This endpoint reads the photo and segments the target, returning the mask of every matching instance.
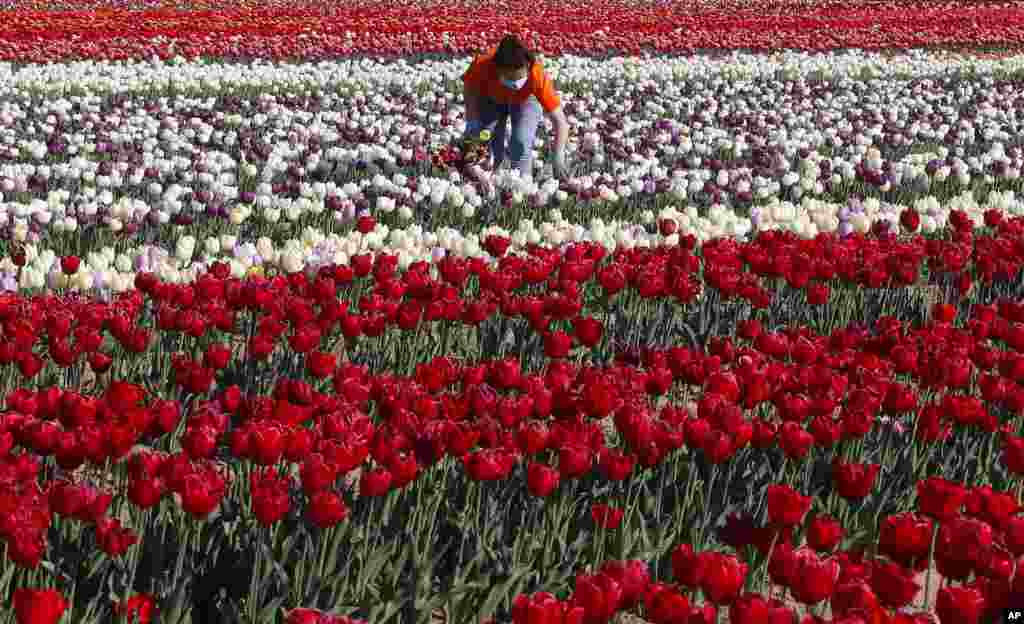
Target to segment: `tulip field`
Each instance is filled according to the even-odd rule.
[[[0,624],[1004,624],[1024,605],[1024,56],[1024,7],[1010,2],[951,0],[555,0],[370,2],[98,0],[4,0],[0,10]],[[490,167],[463,137],[462,76],[472,57],[510,31],[522,35],[557,86],[570,127],[567,176],[552,177],[550,122],[541,122],[531,176]]]

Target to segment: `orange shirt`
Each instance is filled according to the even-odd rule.
[[[560,106],[560,98],[550,78],[539,61],[535,61],[531,66],[526,84],[517,91],[510,89],[503,84],[497,74],[497,70],[493,60],[497,48],[477,57],[463,76],[464,85],[480,95],[488,97],[502,104],[522,104],[532,95],[536,97],[546,112],[552,112]]]

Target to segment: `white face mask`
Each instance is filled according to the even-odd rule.
[[[518,90],[522,88],[526,83],[529,78],[525,77],[515,81],[502,78],[501,81],[504,85],[510,89],[514,90]]]

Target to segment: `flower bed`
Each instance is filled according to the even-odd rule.
[[[576,167],[565,181],[548,180],[542,146],[533,180],[471,166],[460,173],[435,166],[462,124],[456,81],[466,59],[416,63],[361,60],[285,65],[172,61],[5,67],[0,118],[0,396],[0,566],[0,591],[18,624],[130,621],[320,624],[346,622],[601,623],[627,613],[657,624],[728,622],[963,623],[991,621],[1024,591],[1021,493],[1024,470],[1024,213],[1020,197],[1021,57],[982,61],[921,52],[898,56],[846,53],[678,58],[547,59],[569,114]],[[839,8],[814,5],[805,10],[838,20]]]
[[[182,11],[152,3],[97,10],[92,3],[69,4],[84,10],[34,11],[21,8],[32,3],[17,2],[0,26],[0,59],[36,62],[90,58],[115,59],[184,56],[327,59],[350,54],[410,56],[430,53],[463,54],[487,45],[493,32],[523,31],[533,47],[546,53],[671,53],[710,49],[753,49],[771,51],[781,47],[810,50],[904,48],[928,45],[969,45],[1019,43],[1024,37],[1024,10],[1012,3],[946,2],[896,2],[705,2],[658,3],[611,0],[581,4],[566,1],[524,2],[502,5],[431,0],[394,6],[375,3],[343,4],[289,3],[259,8],[236,2],[210,3],[208,10]]]

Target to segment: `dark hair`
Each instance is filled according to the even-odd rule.
[[[532,54],[515,35],[508,35],[503,38],[498,47],[494,56],[494,62],[497,67],[508,69],[517,69],[526,66],[532,65],[534,59]]]

